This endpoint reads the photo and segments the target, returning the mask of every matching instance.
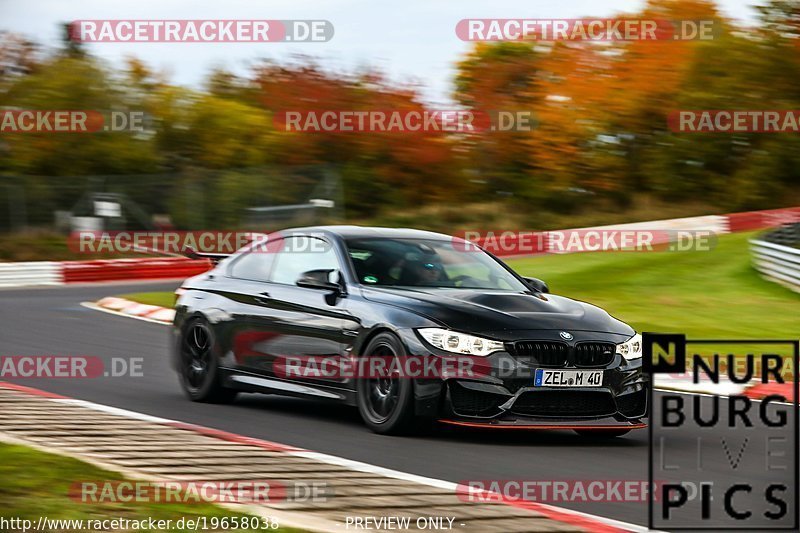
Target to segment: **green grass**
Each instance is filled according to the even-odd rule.
[[[173,308],[175,299],[173,292],[142,292],[140,293],[133,293],[118,295],[118,297],[144,304],[151,305],[155,305],[168,308]]]
[[[156,520],[169,519],[173,520],[170,531],[186,531],[175,527],[180,518],[192,519],[205,516],[209,521],[214,517],[236,517],[240,520],[246,516],[210,504],[192,503],[186,504],[149,502],[145,503],[86,503],[75,501],[68,496],[72,484],[85,481],[96,482],[125,479],[119,474],[101,469],[75,459],[54,454],[46,453],[24,446],[0,444],[0,478],[3,482],[0,486],[0,500],[3,504],[0,510],[0,517],[28,519],[36,523],[41,515],[51,519],[81,519],[86,520],[124,518],[132,520],[143,520],[151,517]],[[259,531],[259,529],[236,529],[236,531]],[[138,531],[156,531],[149,529],[141,529]],[[288,531],[282,529],[270,531]]]
[[[519,273],[544,279],[553,293],[594,303],[634,327],[637,331],[684,332],[690,338],[800,338],[800,296],[776,284],[763,280],[751,266],[748,240],[754,233],[721,235],[712,251],[680,252],[602,252],[545,256],[508,261]]]

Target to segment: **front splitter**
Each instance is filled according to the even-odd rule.
[[[632,423],[621,423],[617,422],[609,423],[596,423],[592,424],[584,423],[572,423],[568,422],[558,423],[536,423],[513,421],[498,421],[474,422],[458,420],[444,419],[439,419],[440,423],[456,426],[487,429],[511,429],[534,430],[593,430],[601,431],[605,430],[610,431],[641,429],[647,428],[647,424],[642,422]]]

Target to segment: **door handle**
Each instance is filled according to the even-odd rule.
[[[268,303],[271,299],[271,295],[267,292],[263,292],[259,294],[261,295],[255,296],[255,300],[261,303]]]

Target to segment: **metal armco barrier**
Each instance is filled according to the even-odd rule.
[[[62,263],[63,273],[63,281],[66,283],[123,280],[184,278],[199,274],[210,269],[212,265],[209,260],[195,260],[169,257],[171,258],[105,260],[66,262]]]
[[[755,239],[750,241],[754,267],[765,278],[785,286],[794,291],[800,293],[800,249],[764,241],[764,240]]]
[[[778,228],[764,236],[763,240],[774,244],[783,245],[791,247],[796,247],[800,242],[800,222],[791,224]]]
[[[20,286],[29,285],[59,285],[62,283],[61,266],[61,262],[17,262],[15,263],[0,263],[0,287]]]

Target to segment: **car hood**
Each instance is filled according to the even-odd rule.
[[[441,323],[449,328],[474,333],[487,333],[518,332],[524,330],[561,330],[602,332],[629,336],[634,334],[634,330],[623,322],[616,319],[600,308],[590,304],[551,294],[534,294],[523,292],[436,288],[370,288],[363,291],[364,297],[369,300],[399,307],[425,316]]]

